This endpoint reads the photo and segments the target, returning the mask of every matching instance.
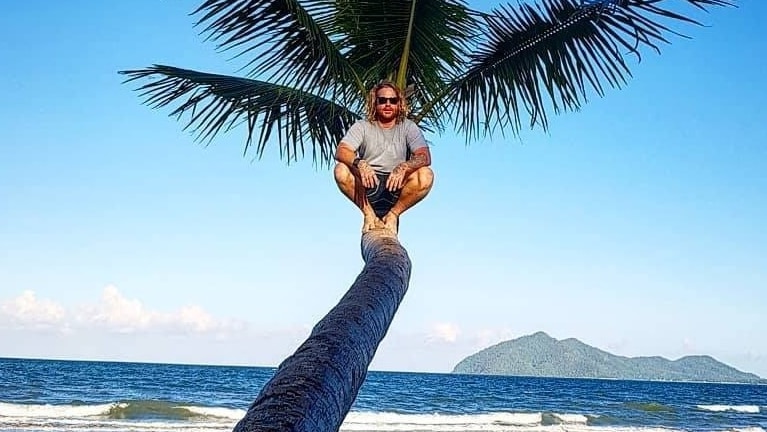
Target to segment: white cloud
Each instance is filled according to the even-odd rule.
[[[457,343],[476,348],[485,348],[492,345],[518,337],[510,328],[503,327],[499,328],[482,328],[469,331],[462,330],[458,324],[447,322],[436,322],[431,324],[426,332],[426,338],[428,342],[435,342],[456,344]]]
[[[217,333],[222,334],[232,331],[238,331],[245,327],[245,323],[217,319],[197,305],[187,305],[174,312],[163,312],[149,309],[138,300],[125,297],[114,285],[105,287],[99,300],[96,304],[76,306],[69,310],[51,300],[37,298],[34,292],[26,291],[17,297],[5,302],[0,302],[0,325],[7,322],[13,327],[21,329],[48,329],[69,332],[79,330],[95,330],[120,333],[161,332]]]
[[[194,305],[183,307],[177,314],[178,321],[182,326],[198,332],[207,332],[216,329],[219,325],[213,317],[199,306]]]
[[[427,340],[432,341],[447,342],[452,343],[456,342],[461,332],[458,325],[451,323],[433,323],[427,335]]]
[[[160,313],[146,310],[140,301],[127,299],[113,285],[105,287],[100,301],[97,305],[84,307],[82,312],[78,313],[75,319],[79,323],[107,328],[122,333],[130,333],[135,331],[148,329],[152,324],[156,324],[161,316]]]
[[[0,302],[0,323],[9,322],[11,326],[35,329],[42,329],[54,327],[60,327],[64,322],[66,318],[66,313],[63,307],[49,300],[43,300],[37,299],[34,292],[28,290],[23,292],[21,295],[8,301]]]

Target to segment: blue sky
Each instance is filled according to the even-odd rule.
[[[338,192],[328,170],[314,167],[308,158],[289,167],[271,151],[260,162],[242,154],[243,130],[220,136],[208,148],[197,143],[167,111],[148,109],[116,71],[160,63],[218,73],[236,73],[239,65],[203,41],[188,14],[198,3],[141,1],[104,3],[76,1],[58,4],[38,0],[13,3],[0,18],[0,81],[3,85],[0,132],[0,356],[45,357],[258,365],[273,366],[290,354],[351,284],[363,265],[359,252],[360,214]],[[767,294],[767,139],[765,66],[767,2],[743,0],[740,7],[696,14],[708,27],[681,27],[691,40],[673,37],[660,56],[646,50],[642,63],[630,62],[634,76],[627,87],[593,99],[581,112],[552,117],[550,131],[527,131],[519,138],[500,136],[466,147],[457,135],[430,136],[436,181],[430,197],[402,218],[400,237],[414,263],[410,289],[371,367],[375,369],[447,372],[465,356],[500,341],[542,330],[559,339],[573,337],[616,354],[678,356],[706,353],[743,370],[767,377],[767,341],[763,336]]]

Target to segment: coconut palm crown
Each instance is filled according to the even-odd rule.
[[[242,78],[164,65],[124,71],[126,82],[145,80],[137,89],[148,105],[155,108],[174,106],[171,115],[186,119],[185,129],[191,129],[198,139],[209,142],[220,133],[244,124],[246,132],[244,153],[253,147],[260,158],[270,143],[278,144],[280,157],[291,163],[311,151],[313,161],[331,165],[335,147],[351,124],[365,115],[365,95],[371,86],[387,78],[407,91],[411,118],[427,130],[442,132],[451,127],[469,141],[507,131],[517,134],[525,124],[547,128],[549,113],[577,110],[585,103],[590,92],[603,96],[605,87],[621,88],[631,75],[625,57],[640,56],[640,48],[656,50],[674,33],[671,23],[700,24],[697,20],[670,9],[672,5],[706,11],[715,6],[735,6],[734,0],[532,0],[526,3],[498,4],[489,11],[476,10],[459,0],[207,0],[192,12],[199,17],[197,23],[221,51],[234,50],[245,62]]]

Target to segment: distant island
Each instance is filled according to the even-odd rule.
[[[761,378],[755,374],[743,372],[718,361],[709,356],[688,356],[672,361],[659,356],[651,357],[627,357],[615,355],[588,345],[574,338],[558,340],[543,332],[538,332],[534,334],[503,342],[482,350],[460,361],[451,372],[458,374],[504,375],[546,377],[588,378],[663,381],[683,381],[767,384],[767,380]]]

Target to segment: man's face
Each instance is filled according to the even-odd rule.
[[[378,120],[386,121],[390,121],[395,119],[398,113],[398,104],[397,93],[392,89],[388,87],[383,87],[376,92],[376,112]]]

